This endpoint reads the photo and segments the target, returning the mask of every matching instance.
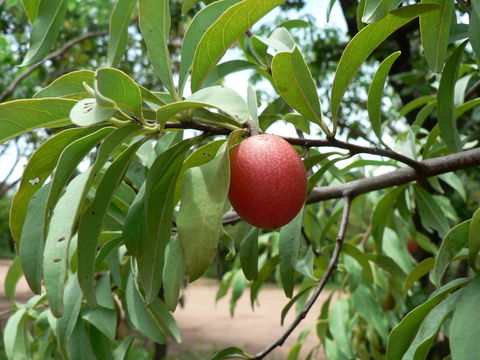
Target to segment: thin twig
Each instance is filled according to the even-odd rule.
[[[299,324],[306,316],[315,303],[336,268],[337,263],[341,252],[348,223],[352,198],[348,197],[344,197],[344,203],[343,214],[334,249],[327,268],[320,280],[313,294],[306,305],[293,322],[280,337],[276,341],[260,352],[252,359],[257,360],[262,359],[277,347],[282,346],[285,341],[291,334]]]
[[[477,94],[480,90],[480,80],[479,80],[471,86],[467,91],[465,94],[465,101],[467,101],[473,99]]]
[[[82,35],[67,42],[63,47],[56,51],[51,53],[41,61],[33,65],[17,76],[10,84],[0,95],[0,102],[12,95],[14,91],[21,81],[42,65],[45,61],[53,59],[62,55],[72,47],[80,42],[89,38],[107,35],[109,31],[98,31],[86,33]]]

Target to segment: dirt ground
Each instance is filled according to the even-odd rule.
[[[233,346],[240,346],[250,353],[256,353],[274,341],[283,333],[294,317],[294,309],[291,309],[284,326],[280,327],[280,315],[282,309],[288,301],[280,288],[267,287],[261,291],[259,298],[259,306],[255,307],[255,311],[251,310],[248,289],[237,304],[234,318],[230,318],[229,307],[229,294],[216,304],[215,299],[218,283],[214,280],[200,280],[189,286],[185,291],[185,306],[176,310],[174,315],[181,330],[182,344],[169,344],[169,354],[178,355],[187,348],[190,352]],[[297,328],[282,347],[272,352],[268,359],[273,360],[286,359],[290,348],[294,343],[301,331],[315,324],[315,319],[324,298],[319,298],[318,306],[314,307],[308,316]],[[0,260],[0,312],[8,310],[9,306],[3,295],[4,281],[10,261]],[[308,353],[317,343],[314,328],[304,343],[299,359],[304,359]],[[22,278],[17,287],[16,298],[19,302],[28,299],[31,295],[26,281]],[[4,326],[4,319],[2,319],[2,326]]]

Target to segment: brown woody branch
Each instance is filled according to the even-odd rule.
[[[315,303],[321,293],[336,267],[343,244],[348,222],[350,212],[351,198],[349,197],[344,197],[344,203],[343,214],[334,249],[329,261],[329,263],[325,272],[319,281],[315,291],[305,306],[292,323],[281,336],[277,340],[262,351],[255,355],[254,360],[261,360],[277,347],[282,346],[285,341],[291,334],[299,324],[306,316]]]
[[[0,93],[0,102],[11,96],[16,88],[22,80],[30,75],[34,71],[38,68],[45,62],[61,56],[66,52],[72,47],[77,44],[87,39],[94,37],[107,35],[109,31],[98,31],[86,33],[67,42],[63,47],[58,50],[51,53],[41,61],[29,67],[25,71],[18,75],[2,93]]]

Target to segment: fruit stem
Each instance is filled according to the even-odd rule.
[[[251,136],[259,135],[260,131],[257,126],[253,121],[249,119],[244,123],[244,127],[247,128],[250,137]]]

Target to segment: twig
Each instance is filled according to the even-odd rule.
[[[465,94],[465,100],[467,101],[473,99],[477,94],[480,90],[480,80],[479,80],[471,86],[467,91]]]
[[[287,338],[288,338],[298,325],[306,316],[315,303],[321,293],[336,267],[343,244],[348,222],[350,211],[350,207],[352,199],[351,197],[344,197],[344,203],[343,214],[334,249],[327,268],[325,272],[319,281],[314,293],[311,297],[306,305],[293,322],[281,336],[277,340],[262,351],[255,355],[254,360],[261,360],[277,347],[281,347]]]
[[[457,1],[464,10],[469,13],[472,11],[472,5],[466,0],[457,0]]]
[[[98,31],[86,33],[82,35],[67,42],[63,47],[56,51],[51,53],[41,61],[33,65],[17,76],[10,84],[0,95],[0,102],[12,95],[15,89],[22,80],[27,77],[35,70],[41,66],[45,61],[53,59],[62,55],[72,47],[78,43],[89,38],[107,35],[109,31]]]

